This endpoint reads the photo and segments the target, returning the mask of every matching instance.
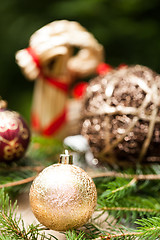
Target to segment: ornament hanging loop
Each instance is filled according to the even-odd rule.
[[[71,154],[70,156],[68,150],[65,150],[65,153],[60,155],[59,162],[61,164],[73,164],[73,157]]]

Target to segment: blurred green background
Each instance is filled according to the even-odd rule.
[[[105,48],[106,56],[106,62],[114,66],[124,63],[129,64],[140,64],[145,65],[160,73],[160,1],[156,0],[44,0],[37,1],[33,0],[1,0],[0,3],[0,56],[0,95],[8,101],[9,108],[18,111],[29,121],[29,118],[34,82],[30,82],[25,79],[15,61],[15,52],[28,46],[28,42],[31,35],[38,29],[46,24],[55,20],[65,19],[77,21],[91,32]]]

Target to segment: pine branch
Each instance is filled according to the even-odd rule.
[[[159,199],[157,199],[147,196],[142,196],[130,195],[125,197],[125,201],[122,199],[118,200],[120,201],[112,202],[105,199],[98,200],[99,206],[98,204],[97,210],[115,210],[134,211],[139,211],[149,212],[157,214],[160,214],[160,204]]]
[[[159,210],[145,208],[141,208],[127,207],[104,207],[96,209],[99,211],[103,210],[101,211],[130,211],[134,212],[132,211],[139,212],[144,212],[145,214],[147,213],[151,213],[155,214],[156,212],[160,214],[160,210],[158,209]]]
[[[121,195],[122,198],[122,195],[121,195],[123,191],[124,192],[126,189],[129,189],[131,187],[135,186],[135,184],[137,180],[136,180],[136,178],[133,178],[130,182],[116,189],[112,190],[112,192],[111,192],[111,196],[112,194],[114,195],[114,194],[117,194],[118,193],[119,196]],[[119,194],[121,192],[121,194]]]
[[[145,219],[145,218],[137,220],[135,223],[140,225],[140,227],[138,227],[138,233],[139,231],[144,240],[146,239],[148,240],[148,239],[152,240],[157,239],[160,235],[160,217],[151,217],[153,218]]]
[[[16,239],[8,236],[7,239],[6,238],[6,236],[1,234],[0,236],[0,240],[12,240],[16,240]]]
[[[119,239],[124,240],[137,240],[139,239],[139,235],[141,235],[141,233],[133,232],[131,233],[125,233],[115,234],[111,235],[113,234],[108,234],[105,236],[99,237],[94,240],[121,240]]]
[[[11,182],[5,184],[1,184],[0,187],[0,189],[10,187],[21,185],[28,183],[33,181],[37,175],[30,177],[28,177],[28,178],[17,181]]]
[[[157,193],[158,189],[152,190],[159,183],[155,183],[148,181],[137,182],[135,178],[129,181],[125,179],[118,178],[109,180],[105,178],[100,180],[103,182],[101,183],[99,178],[97,189],[101,193],[98,198],[98,205],[97,210],[105,212],[107,211],[109,215],[113,216],[116,220],[117,223],[122,222],[127,225],[132,224],[137,218],[146,217],[160,216],[160,197]]]
[[[17,171],[15,172],[20,171],[31,171],[36,172],[38,173],[44,169],[44,166],[10,166],[12,167],[8,166],[3,166],[5,167],[0,167],[0,172],[5,170],[6,167],[8,169],[6,170],[12,172]]]
[[[123,232],[116,234],[109,233],[102,237],[99,237],[94,240],[103,240],[101,239],[108,240],[116,240],[123,239],[132,240],[134,239],[139,240],[143,239],[144,240],[154,240],[159,239],[160,235],[160,217],[152,217],[154,218],[144,219],[145,218],[136,221],[135,223],[139,224],[141,226],[137,228],[139,229],[133,232]]]
[[[154,165],[150,167],[133,169],[123,170],[123,172],[117,172],[113,171],[92,175],[96,183],[99,196],[98,199],[98,206],[97,210],[102,212],[97,216],[97,220],[103,213],[107,211],[109,215],[104,219],[104,223],[110,228],[105,229],[93,223],[86,224],[84,231],[73,230],[66,233],[66,238],[71,240],[92,239],[148,239],[142,237],[143,235],[148,237],[148,232],[150,228],[154,237],[155,233],[154,230],[160,231],[158,226],[156,226],[156,230],[152,227],[144,229],[139,229],[139,231],[127,228],[127,224],[134,224],[135,219],[145,217],[145,218],[154,216],[159,217],[160,215],[160,184],[158,180],[160,179],[160,166],[155,167]],[[62,144],[60,143],[54,147],[53,143],[57,144],[55,140],[48,140],[39,137],[37,138],[33,138],[30,149],[26,157],[22,159],[18,162],[10,165],[0,164],[0,187],[9,187],[6,189],[18,191],[16,190],[24,188],[25,184],[33,180],[37,174],[45,167],[57,161],[57,157],[62,151]],[[24,224],[22,219],[14,218],[16,211],[13,213],[11,208],[4,204],[4,199],[0,201],[0,227],[2,233],[0,240],[6,239],[6,235],[9,239],[35,240],[39,237],[41,240],[46,239],[57,239],[53,235],[45,236],[43,232],[44,228],[40,225],[30,225],[28,229],[24,229]],[[119,222],[125,224],[126,228],[119,229]],[[110,216],[112,219],[112,229],[110,225]],[[1,198],[1,190],[0,191],[0,200]],[[105,237],[98,238],[103,235]]]
[[[117,178],[115,181],[109,182],[107,186],[107,190],[103,192],[99,199],[100,200],[107,199],[109,201],[114,201],[125,196],[128,192],[130,192],[135,188],[137,180],[134,178],[130,181],[124,180],[126,179]]]
[[[109,171],[111,172],[98,173],[94,174],[96,173],[92,173],[89,175],[93,178],[108,177],[114,177],[129,179],[133,179],[131,178],[138,180],[136,181],[151,180],[160,180],[160,174],[156,175],[157,174],[131,174],[121,173],[113,171]]]
[[[51,239],[51,237],[47,237],[43,231],[47,229],[45,228],[39,224],[35,225],[31,224],[27,229],[25,229],[23,219],[22,221],[21,217],[17,217],[17,204],[16,202],[12,205],[10,200],[8,194],[5,194],[3,189],[1,189],[0,192],[0,228],[1,232],[0,239],[3,240],[5,236],[5,239],[12,239],[31,240],[35,240],[39,239],[42,240],[47,239]],[[58,239],[56,237],[52,236],[54,239]]]
[[[84,237],[85,233],[81,231],[77,234],[78,233],[74,230],[70,231],[67,231],[65,235],[66,235],[66,240],[88,240]]]
[[[32,167],[30,166],[20,167],[16,166],[18,167],[13,167],[9,168],[7,172],[8,172],[8,174],[7,179],[5,174],[4,181],[6,178],[6,182],[9,178],[9,174],[10,172],[12,176],[13,176],[13,173],[15,173],[16,179],[19,172],[19,175],[24,172],[25,173],[27,172],[32,175],[33,174],[32,171],[37,173],[33,176],[18,180],[13,181],[13,177],[12,178],[12,181],[10,182],[5,183],[0,185],[0,189],[10,187],[21,185],[32,182],[36,177],[44,168],[44,166],[38,166]],[[1,176],[1,182],[2,180],[2,174]],[[3,171],[5,170],[4,168]]]
[[[138,226],[137,229],[132,229],[116,224],[114,227],[112,223],[106,222],[108,223],[108,227],[105,228],[107,229],[103,229],[103,232],[105,232],[105,234],[101,235],[94,240],[103,240],[101,239],[108,240],[110,239],[113,240],[125,239],[130,240],[142,240],[140,239],[147,240],[155,240],[159,239],[160,235],[160,217],[154,217],[150,218],[145,218],[136,220],[135,223],[139,225]],[[102,233],[102,230],[99,226],[99,228],[101,231]]]
[[[109,216],[113,216],[116,221],[116,223],[122,222],[127,225],[132,225],[137,218],[147,217],[160,216],[160,206],[159,199],[157,199],[145,196],[144,197],[140,196],[132,195],[128,195],[130,196],[125,196],[125,198],[119,199],[113,202],[105,199],[98,200],[99,205],[97,207],[97,211],[105,212],[107,211],[109,215]]]
[[[86,225],[85,224],[86,229],[89,224],[89,228],[91,235],[88,235],[88,232],[85,231],[85,235],[83,236],[89,236],[91,237],[86,239],[93,239],[98,240],[107,239],[105,240],[114,239],[116,240],[121,239],[138,239],[137,237],[142,234],[139,232],[138,232],[134,229],[127,228],[123,226],[116,224],[118,225],[114,226],[111,224],[113,223],[107,222],[107,225],[105,229],[96,224],[92,222],[90,223]],[[91,233],[96,231],[98,233],[95,235]]]
[[[24,185],[26,183],[28,183],[33,180],[40,171],[47,166],[53,163],[49,162],[51,161],[50,157],[53,156],[53,160],[57,162],[57,155],[62,151],[63,147],[62,142],[59,141],[54,139],[46,138],[38,136],[33,136],[32,138],[31,145],[27,154],[27,159],[26,157],[17,162],[15,167],[15,163],[10,165],[10,166],[2,164],[0,164],[0,170],[1,172],[5,171],[6,168],[7,170],[7,176],[9,176],[8,172],[9,173],[12,173],[11,180],[6,179],[6,175],[3,179],[3,174],[1,174],[1,178],[0,181],[1,183],[0,188]],[[147,180],[158,180],[160,177],[160,173],[159,175],[153,174],[136,174],[122,173],[113,171],[109,171],[111,172],[107,172],[98,174],[92,174],[90,175],[94,178],[107,177],[118,177],[126,179],[130,179],[134,178],[138,181]],[[25,178],[17,177],[22,174],[20,173],[22,172],[28,171],[29,169],[30,173]],[[158,165],[155,169],[154,166],[150,172],[159,173],[160,171]],[[16,189],[22,189],[24,186],[23,187],[15,188]],[[29,166],[31,162],[33,166]],[[39,165],[40,163],[40,166],[36,166],[37,164]],[[16,178],[21,178],[19,179]]]
[[[155,240],[159,239],[160,235],[160,217],[153,217],[151,218],[145,219],[147,218],[139,219],[134,223],[140,225],[137,230],[136,228],[135,230],[124,228],[122,225],[122,228],[118,227],[114,229],[112,226],[109,230],[109,227],[106,234],[105,232],[105,235],[100,235],[102,236],[95,239],[96,240],[118,240],[122,239],[131,240],[142,240],[140,239],[147,240]],[[116,232],[118,233],[115,233]]]
[[[130,239],[149,239],[155,240],[159,237],[160,233],[160,217],[153,218],[137,220],[136,223],[140,225],[139,229],[134,231],[123,227],[121,229],[117,224],[111,227],[108,222],[108,229],[103,229],[96,225],[91,223],[86,225],[86,231],[81,232],[77,233],[75,230],[66,232],[66,237],[68,240],[95,239],[99,240],[102,239],[113,239],[111,240],[125,239],[129,240]],[[17,206],[16,203],[12,206],[7,194],[4,194],[4,190],[0,190],[0,225],[1,233],[0,240],[8,239],[9,240],[15,240],[19,239],[24,240],[37,240],[38,238],[41,240],[48,239],[58,239],[51,234],[48,238],[42,231],[46,229],[40,225],[35,225],[31,224],[28,229],[25,229],[23,219],[22,221],[21,217],[17,218],[16,213]],[[135,208],[131,210],[136,210]]]

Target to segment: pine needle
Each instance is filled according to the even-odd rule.
[[[134,178],[129,181],[125,179],[121,178],[117,178],[116,180],[108,183],[106,187],[107,187],[107,190],[103,192],[100,198],[99,198],[100,200],[103,199],[103,198],[108,200],[109,201],[114,201],[120,198],[123,198],[126,194],[134,189],[136,185],[137,180]]]
[[[138,228],[138,232],[142,233],[141,234],[141,237],[145,240],[152,240],[157,239],[160,235],[160,217],[154,217],[146,219],[145,218],[137,220],[136,222],[135,220],[135,223],[141,225]]]
[[[52,237],[47,237],[43,231],[47,229],[46,228],[39,224],[36,225],[30,224],[27,229],[24,226],[24,222],[21,216],[17,217],[17,203],[16,201],[13,205],[10,200],[8,194],[5,194],[4,189],[1,189],[0,192],[0,232],[1,230],[0,240],[6,239],[11,240],[9,239],[15,240],[13,239],[30,240],[35,240],[39,239],[42,240],[46,239],[50,240],[51,238]],[[54,239],[58,239],[55,236]]]
[[[88,240],[84,237],[85,233],[81,231],[77,234],[78,233],[74,230],[70,231],[67,231],[66,234],[66,239],[69,240]]]

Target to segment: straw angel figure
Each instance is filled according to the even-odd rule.
[[[98,64],[103,61],[103,49],[102,45],[98,43],[91,33],[90,33],[77,22],[64,20],[58,20],[50,23],[40,29],[33,34],[30,39],[28,48],[20,50],[16,53],[16,61],[21,68],[25,76],[30,80],[36,80],[34,89],[32,109],[31,112],[31,123],[33,131],[48,136],[64,137],[70,133],[70,128],[72,120],[72,116],[69,116],[71,111],[69,110],[70,106],[67,104],[68,100],[68,93],[70,85],[74,82],[76,78],[86,77],[95,72],[95,70]],[[76,47],[79,51],[75,54],[74,50]]]

